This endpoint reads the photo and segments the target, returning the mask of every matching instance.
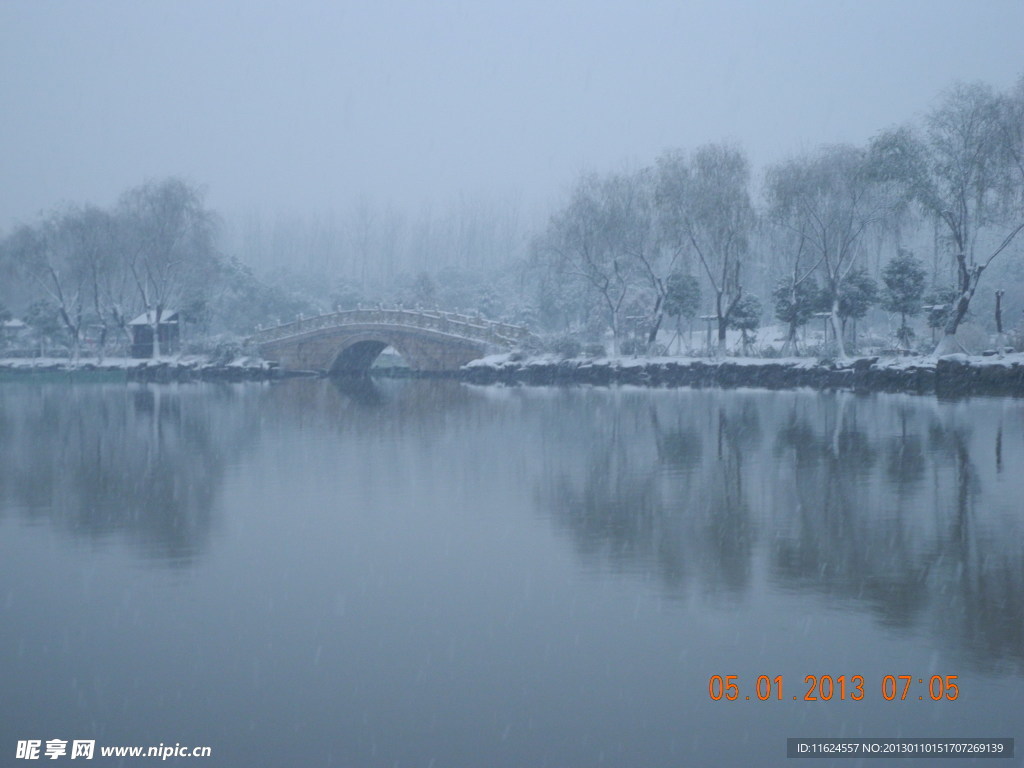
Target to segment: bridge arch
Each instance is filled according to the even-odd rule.
[[[442,311],[378,310],[349,310],[308,318],[258,331],[253,338],[263,356],[291,370],[315,370],[337,374],[366,372],[384,349],[391,345],[413,369],[420,371],[452,371],[492,350],[507,349],[532,337],[525,328]]]
[[[403,350],[401,341],[393,338],[388,338],[381,333],[371,333],[351,334],[341,343],[328,368],[328,373],[332,375],[351,373],[364,373],[368,371],[382,352],[389,347],[393,348],[411,368],[413,363],[409,356],[408,352]]]

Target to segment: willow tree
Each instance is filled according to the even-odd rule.
[[[873,177],[866,152],[853,146],[841,145],[823,148],[814,153],[786,161],[769,169],[766,188],[769,214],[778,225],[790,231],[809,255],[808,263],[822,275],[823,290],[827,298],[830,322],[840,358],[846,357],[841,306],[845,284],[859,263],[864,237],[871,227],[882,222],[893,211],[893,202],[884,184]]]
[[[112,220],[108,213],[96,207],[71,207],[55,210],[35,224],[21,224],[0,245],[15,272],[28,287],[30,293],[44,297],[54,309],[62,329],[69,341],[72,357],[78,358],[86,324],[96,322],[105,327],[104,287],[111,271],[115,248]],[[101,355],[105,337],[103,333],[100,348]]]
[[[680,152],[666,153],[659,158],[656,198],[663,237],[675,249],[692,248],[712,290],[717,321],[717,344],[719,352],[724,352],[731,317],[743,295],[741,273],[755,219],[749,193],[750,171],[746,155],[739,149],[728,145],[710,144],[697,149],[690,158]]]
[[[86,305],[86,273],[79,263],[69,241],[66,223],[67,214],[55,213],[35,225],[21,224],[3,241],[2,248],[7,257],[15,267],[18,275],[36,295],[42,295],[58,320],[60,329],[66,333],[73,358],[78,357]]]
[[[765,219],[772,242],[771,249],[782,275],[777,281],[772,293],[776,318],[787,325],[786,338],[782,348],[782,354],[799,353],[798,330],[808,322],[821,305],[821,295],[814,277],[818,269],[821,259],[808,252],[807,239],[783,226],[776,226],[770,216]]]
[[[154,342],[153,357],[160,357],[159,326],[167,310],[195,300],[204,293],[215,275],[218,262],[215,246],[217,217],[204,206],[201,191],[176,177],[157,182],[150,182],[129,191],[121,198],[117,213],[122,229],[122,258],[141,307],[153,331]]]
[[[644,278],[640,273],[641,262],[636,255],[653,247],[650,209],[641,176],[636,174],[610,174],[605,176],[585,175],[578,181],[567,204],[552,216],[546,229],[535,243],[535,256],[549,272],[560,280],[578,284],[597,299],[613,339],[613,353],[617,354],[622,317],[628,299],[636,293]]]
[[[957,350],[955,335],[966,314],[982,275],[995,258],[1005,251],[1024,228],[1024,119],[1024,83],[1004,96],[981,84],[957,84],[925,119],[923,130],[909,125],[879,134],[871,146],[876,176],[898,183],[906,197],[942,225],[956,270],[956,295],[934,353],[943,354]]]

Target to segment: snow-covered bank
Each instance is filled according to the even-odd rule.
[[[64,358],[0,358],[0,376],[14,377],[38,375],[66,375],[76,379],[105,378],[114,377],[132,381],[162,382],[185,381],[264,381],[302,374],[283,371],[274,364],[258,358],[237,358],[229,362],[215,362],[204,356],[181,356],[161,359],[107,358],[100,360],[89,358],[81,358],[75,362]]]
[[[1024,354],[1017,353],[1000,358],[950,355],[937,359],[864,357],[841,362],[821,362],[805,358],[727,358],[718,360],[689,358],[634,358],[569,359],[541,358],[514,360],[508,355],[496,355],[471,362],[461,369],[463,380],[480,384],[500,383],[545,385],[556,384],[634,384],[656,386],[708,386],[781,388],[810,387],[820,389],[929,393],[944,395],[990,394],[1024,395]]]

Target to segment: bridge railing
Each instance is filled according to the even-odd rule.
[[[258,330],[252,340],[259,344],[291,338],[315,331],[343,327],[349,325],[386,325],[429,330],[481,342],[503,346],[514,345],[525,341],[533,335],[524,327],[492,321],[479,317],[449,312],[382,308],[366,310],[347,310],[304,318],[269,328]]]

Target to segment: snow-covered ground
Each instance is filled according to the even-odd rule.
[[[75,362],[66,357],[4,358],[0,357],[0,367],[12,369],[38,369],[103,367],[109,369],[126,369],[142,367],[151,363],[150,359],[143,359],[119,357],[106,357],[101,360],[97,358],[81,357]],[[178,358],[162,358],[157,361],[165,363],[178,362]]]
[[[254,357],[239,357],[227,362],[214,360],[205,355],[178,355],[151,359],[115,357],[96,358],[84,357],[74,361],[64,358],[0,358],[0,373],[7,377],[42,375],[75,375],[88,379],[94,375],[111,375],[129,380],[150,382],[221,381],[233,382],[282,378],[291,375],[270,362]]]
[[[13,369],[51,369],[55,368],[72,369],[102,368],[109,370],[125,370],[167,365],[183,367],[199,367],[216,365],[209,357],[202,355],[177,355],[155,358],[105,357],[101,359],[92,357],[81,357],[74,361],[68,358],[41,357],[33,358],[0,358],[0,368]],[[216,364],[225,367],[239,368],[264,367],[268,365],[267,361],[254,357],[238,357],[226,363]]]
[[[750,366],[755,367],[768,365],[813,368],[823,364],[815,357],[748,357],[629,356],[623,355],[617,356],[564,358],[552,353],[523,357],[521,353],[501,353],[486,356],[470,362],[464,367],[500,367],[510,364],[519,366],[556,364],[567,360],[579,365],[613,365],[619,367],[641,367],[660,364],[690,365],[695,363],[708,364],[727,363],[734,366]],[[852,356],[834,363],[838,367],[852,367],[859,361],[872,361],[872,367],[900,370],[934,367],[938,359],[973,366],[994,366],[1009,367],[1024,365],[1024,353],[1016,352],[1003,355],[970,355],[959,353],[936,357],[918,356],[883,357],[873,355]]]

